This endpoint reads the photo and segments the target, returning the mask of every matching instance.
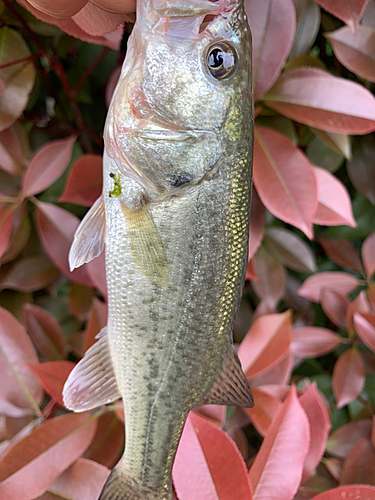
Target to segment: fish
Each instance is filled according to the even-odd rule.
[[[63,392],[65,407],[76,412],[85,411],[123,399],[125,418],[125,451],[103,488],[99,500],[169,500],[173,498],[172,469],[178,445],[189,411],[206,404],[253,406],[252,393],[233,344],[232,331],[243,288],[248,252],[248,235],[252,176],[253,110],[251,64],[251,35],[242,0],[138,0],[135,26],[129,39],[125,61],[109,108],[104,133],[103,192],[78,227],[69,255],[71,270],[90,261],[105,251],[106,273],[108,292],[108,323],[68,377]]]

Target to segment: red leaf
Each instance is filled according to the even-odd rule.
[[[65,407],[62,397],[62,389],[69,374],[75,365],[73,362],[67,361],[54,361],[38,364],[34,364],[28,363],[27,366],[33,371],[40,381],[46,391],[60,406]]]
[[[179,500],[195,500],[199,498],[205,498],[221,500],[231,500],[235,498],[246,500],[252,500],[251,489],[247,474],[246,466],[241,455],[227,434],[217,427],[196,414],[190,413],[179,444],[173,469],[173,480]]]
[[[375,451],[370,440],[365,438],[363,438],[354,445],[350,451],[344,463],[344,464],[341,476],[340,484],[344,485],[349,484],[369,484],[375,487]]]
[[[265,368],[262,372],[256,374],[252,380],[255,386],[277,384],[281,385],[289,383],[293,368],[293,358],[289,347],[280,358],[274,363]]]
[[[366,297],[366,291],[362,290],[358,295],[355,300],[351,302],[347,310],[346,316],[347,328],[348,333],[351,335],[354,333],[354,329],[353,320],[354,313],[366,313],[370,311],[370,306],[368,301]]]
[[[273,421],[249,472],[249,476],[254,492],[254,500],[276,498],[280,500],[291,500],[297,491],[302,475],[303,467],[309,448],[309,423],[307,417],[298,400],[294,386]]]
[[[97,198],[101,195],[102,189],[102,155],[87,154],[78,159],[71,168],[65,189],[59,200],[61,202],[68,202],[89,207],[93,205]]]
[[[209,405],[204,405],[197,407],[194,411],[208,420],[221,428],[223,428],[226,418],[226,413],[227,407],[223,405],[207,404]]]
[[[341,408],[356,399],[363,389],[365,382],[365,372],[363,362],[360,353],[354,348],[348,350],[340,356],[335,365],[333,370],[332,381],[333,392],[337,403],[337,408]]]
[[[68,139],[52,141],[41,147],[33,157],[26,172],[23,182],[23,193],[25,197],[29,197],[39,193],[47,188],[61,176],[66,169],[70,161],[73,147],[76,137],[69,137]]]
[[[306,481],[313,473],[318,465],[324,453],[329,431],[331,426],[330,419],[326,406],[319,391],[314,383],[299,397],[299,401],[308,418],[310,427],[310,447],[305,461],[302,482]]]
[[[272,86],[281,72],[292,46],[293,42],[296,25],[296,16],[294,6],[292,0],[279,0],[275,2],[271,0],[245,0],[245,10],[247,15],[253,38],[253,69],[254,97],[257,102]]]
[[[375,169],[373,163],[373,159],[375,152],[375,138],[371,135],[359,138],[361,140],[354,142],[352,160],[347,163],[347,170],[351,181],[354,187],[367,198],[368,198],[373,205],[375,205]]]
[[[362,272],[362,265],[358,255],[353,245],[350,241],[346,240],[342,240],[331,238],[322,238],[318,241],[322,246],[328,258],[340,266],[351,269],[355,271]]]
[[[304,67],[289,70],[282,74],[274,86],[263,99],[269,107],[286,116],[298,122],[329,132],[334,132],[342,134],[366,134],[375,130],[375,100],[369,91],[360,85],[345,79],[335,77],[325,71],[315,68],[308,68]]]
[[[84,333],[83,348],[83,352],[85,352],[97,341],[95,338],[102,328],[106,326],[107,322],[107,305],[98,299],[94,299],[94,301],[90,316],[85,329]]]
[[[258,278],[257,281],[252,282],[252,286],[257,295],[262,301],[266,302],[268,306],[272,308],[276,306],[283,295],[285,288],[285,271],[282,265],[262,247],[259,248],[252,261],[253,263],[254,270]]]
[[[89,445],[94,435],[96,427],[96,417],[86,413],[84,414],[68,414],[46,421],[24,438],[17,442],[7,451],[0,461],[0,498],[31,500],[45,492],[63,471],[69,467],[85,450]]]
[[[262,391],[262,387],[253,387],[252,390],[254,398],[254,407],[244,409],[250,418],[254,426],[260,434],[265,437],[274,418],[282,405],[281,399]]]
[[[53,360],[63,359],[67,353],[68,346],[60,326],[56,319],[44,309],[35,305],[29,304],[25,304],[23,311],[24,313],[24,320],[27,331],[34,344],[41,354],[48,359]]]
[[[93,289],[77,283],[72,283],[69,294],[69,307],[72,313],[76,316],[79,321],[83,322],[87,317],[91,308],[94,293]]]
[[[103,9],[103,5],[100,1],[98,7],[94,3],[86,2],[86,5],[74,15],[74,22],[85,32],[93,36],[101,36],[113,31],[126,19],[126,16],[121,17],[117,14]]]
[[[375,500],[375,488],[371,486],[355,485],[351,486],[344,486],[330,490],[320,494],[311,500],[347,500]]]
[[[59,274],[58,271],[48,258],[44,255],[34,255],[17,261],[11,269],[5,275],[0,283],[0,289],[11,289],[26,293],[40,290],[46,287],[54,281]]]
[[[294,38],[293,46],[290,53],[289,58],[293,58],[297,56],[301,56],[308,53],[315,40],[319,30],[320,22],[320,10],[318,6],[310,0],[305,0],[301,1],[294,1],[295,5],[297,17],[297,21],[296,34]]]
[[[343,21],[351,27],[352,31],[356,30],[363,13],[368,2],[368,0],[315,0],[320,6]]]
[[[120,457],[123,450],[125,437],[124,424],[120,422],[114,413],[110,412],[99,417],[98,421],[97,430],[92,442],[86,451],[84,457],[111,468],[115,465]]]
[[[55,205],[48,203],[38,202],[37,211],[37,226],[40,238],[47,253],[51,259],[56,265],[69,279],[88,286],[93,286],[92,281],[87,272],[86,267],[82,267],[70,272],[68,261],[68,255],[73,238],[80,221],[75,215]]]
[[[258,249],[262,241],[264,232],[265,220],[265,210],[263,205],[260,200],[254,187],[252,191],[251,204],[250,216],[249,239],[249,251],[248,260],[250,261],[253,257]]]
[[[321,272],[309,277],[302,285],[298,292],[299,295],[308,299],[314,302],[319,302],[322,289],[330,289],[342,294],[347,294],[354,290],[359,284],[358,279],[349,274],[342,272]]]
[[[374,352],[375,352],[375,313],[364,313],[360,314],[356,312],[353,316],[355,328],[359,336],[366,346]]]
[[[55,500],[61,498],[79,500],[84,500],[93,499],[98,497],[110,472],[107,468],[91,460],[80,458],[75,462],[57,478],[49,488],[47,492],[36,500]]]
[[[337,347],[342,341],[341,337],[328,329],[317,327],[302,327],[294,330],[293,333],[293,340],[291,346],[292,353],[299,358],[313,358],[325,355]]]
[[[345,187],[337,178],[327,171],[318,167],[314,167],[314,171],[316,176],[318,188],[318,204],[317,209],[314,215],[313,222],[316,224],[331,226],[338,225],[348,225],[355,228],[356,223],[353,217],[350,198]]]
[[[348,69],[356,74],[360,77],[375,83],[375,31],[371,28],[360,25],[354,34],[350,28],[344,27],[325,35],[331,43],[336,57]]]
[[[13,220],[14,212],[14,206],[10,205],[6,205],[0,208],[0,257],[3,255],[7,248],[10,240],[12,229]]]
[[[264,371],[277,363],[282,356],[287,352],[292,339],[292,329],[290,312],[286,312],[282,314],[273,314],[260,317],[256,319],[240,346],[238,353],[244,371],[247,377],[252,377]]]
[[[333,290],[327,289],[323,289],[320,296],[321,302],[322,307],[325,313],[332,322],[337,326],[342,329],[346,329],[346,314],[350,303],[347,297]]]
[[[348,423],[342,426],[333,433],[328,440],[326,448],[327,452],[339,458],[345,459],[354,444],[363,438],[369,439],[371,436],[372,422],[369,418]]]
[[[26,332],[19,322],[6,310],[0,307],[0,357],[1,373],[0,396],[0,414],[12,417],[19,417],[31,414],[33,410],[39,414],[38,404],[41,403],[43,396],[43,389],[37,378],[32,373],[27,366],[27,362],[38,363],[38,358],[34,348]]]
[[[255,132],[254,161],[254,182],[258,193],[264,205],[277,217],[301,229],[308,237],[312,238],[312,221],[317,205],[317,195],[315,175],[311,166],[304,154],[288,139],[281,134],[270,129],[256,127]]]
[[[362,246],[362,258],[365,270],[370,279],[375,272],[375,232],[367,237]]]

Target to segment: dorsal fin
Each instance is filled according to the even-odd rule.
[[[121,397],[115,377],[107,341],[106,332],[106,328],[103,328],[100,333],[96,336],[99,340],[87,350],[80,362],[76,365],[70,374],[64,386],[63,393],[63,398],[65,406],[69,409],[78,412],[86,411],[111,402],[115,401]]]
[[[103,198],[101,195],[87,213],[81,222],[74,236],[74,239],[69,254],[69,265],[71,271],[85,263],[89,262],[101,254],[104,248],[105,228],[105,216]]]
[[[208,404],[231,405],[247,407],[254,407],[253,396],[247,379],[243,371],[238,357],[232,344],[230,344],[228,351],[223,361],[222,367],[211,388],[199,404]]]

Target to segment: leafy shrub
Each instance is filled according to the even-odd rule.
[[[244,294],[234,331],[242,366],[253,387],[256,407],[248,409],[205,406],[190,414],[179,446],[173,476],[178,500],[221,499],[329,500],[351,498],[375,499],[375,430],[373,419],[375,404],[375,155],[375,100],[371,92],[375,81],[375,0],[244,0],[254,40],[255,148],[253,197],[250,228],[250,253]],[[37,10],[38,2],[19,1],[3,0],[0,4],[2,25],[0,29],[0,336],[1,383],[0,388],[0,497],[20,500],[64,498],[86,500],[96,498],[110,470],[122,455],[124,436],[121,402],[82,414],[69,414],[63,407],[61,396],[63,384],[75,363],[95,341],[95,336],[106,323],[106,288],[103,256],[70,274],[66,257],[79,221],[101,192],[102,131],[108,102],[117,79],[123,54],[119,49],[123,31],[117,24],[133,20],[127,13],[109,14],[87,1],[59,3],[67,12]],[[125,24],[124,43],[132,24]]]

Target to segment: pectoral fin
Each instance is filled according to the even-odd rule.
[[[85,263],[89,262],[101,254],[104,248],[105,226],[105,216],[103,198],[104,197],[100,196],[85,216],[79,226],[75,234],[74,239],[69,254],[69,265],[71,271]]]
[[[230,345],[227,353],[223,361],[222,368],[209,391],[200,403],[200,405],[205,404],[233,405],[237,406],[250,407],[254,406],[253,396],[247,379],[243,371],[238,357],[234,349],[233,345]]]
[[[168,268],[165,250],[161,239],[156,227],[149,207],[145,205],[138,210],[131,210],[122,202],[122,208],[126,219],[127,227],[127,234],[133,260],[140,273],[148,278],[151,283],[164,287],[168,282]]]
[[[121,397],[115,377],[107,341],[106,332],[106,328],[103,328],[97,336],[98,340],[93,346],[89,348],[82,359],[74,368],[70,374],[64,386],[63,393],[63,398],[65,406],[69,409],[78,412],[86,411],[111,402],[115,401]]]

